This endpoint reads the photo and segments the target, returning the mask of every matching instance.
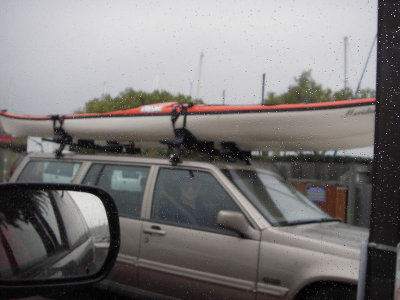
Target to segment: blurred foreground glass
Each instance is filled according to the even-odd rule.
[[[57,190],[50,190],[34,188],[30,189],[19,189],[12,188],[1,190],[0,197],[0,281],[38,280],[68,278],[84,277],[96,274],[104,265],[110,246],[110,234],[108,221],[105,209],[101,199],[91,193],[61,189]]]

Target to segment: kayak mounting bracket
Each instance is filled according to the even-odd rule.
[[[174,128],[175,140],[173,141],[160,141],[160,143],[167,145],[170,150],[174,148],[178,150],[170,156],[170,160],[173,165],[175,165],[181,162],[180,157],[183,151],[185,150],[213,155],[217,154],[217,150],[214,147],[214,143],[205,141],[198,141],[196,137],[188,130],[185,128]]]
[[[183,127],[181,128],[186,128],[187,114],[187,110],[193,106],[195,104],[191,103],[188,103],[190,104],[179,104],[174,107],[171,113],[171,119],[173,128],[175,131],[175,124],[180,115],[182,115],[184,116]]]
[[[206,141],[200,141],[186,128],[187,120],[187,110],[194,105],[191,103],[187,105],[181,104],[175,106],[171,113],[171,121],[175,137],[174,141],[160,141],[160,143],[167,145],[169,149],[175,148],[177,151],[170,155],[170,162],[175,165],[181,162],[180,158],[183,150],[187,150],[197,152],[209,154],[211,156],[219,156],[229,160],[235,160],[237,159],[245,161],[249,166],[251,154],[250,151],[241,151],[234,142],[221,142],[221,150],[217,150],[214,146],[214,142]],[[175,124],[180,115],[184,115],[183,128],[176,128]]]
[[[62,153],[66,145],[72,145],[72,136],[66,132],[64,128],[63,127],[64,121],[64,117],[60,115],[52,115],[51,118],[53,121],[53,140],[54,142],[60,144],[59,149],[56,150],[55,153],[56,158],[60,158],[64,155]]]
[[[169,150],[170,149],[174,148],[178,150],[170,156],[170,162],[175,165],[181,162],[180,158],[183,150],[194,151],[204,153],[213,154],[215,151],[213,142],[199,141],[190,131],[186,129],[187,119],[187,113],[188,109],[194,105],[192,102],[188,104],[179,104],[174,107],[171,113],[171,120],[175,138],[174,141],[160,141],[160,143],[168,145]],[[184,118],[182,128],[176,128],[176,122],[182,114]]]

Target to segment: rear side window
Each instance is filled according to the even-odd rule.
[[[135,218],[139,218],[142,205],[144,191],[149,172],[150,167],[137,166],[113,165],[93,164],[82,183],[87,185],[91,185],[99,187],[107,191],[113,198],[118,208],[119,214],[121,216]]]
[[[21,182],[38,182],[61,183],[71,183],[75,177],[82,163],[73,162],[53,161],[30,161],[24,168],[16,181]]]

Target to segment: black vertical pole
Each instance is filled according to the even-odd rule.
[[[378,42],[376,100],[374,168],[373,187],[371,214],[371,226],[368,247],[366,293],[366,299],[393,299],[396,265],[396,248],[400,240],[400,1],[388,0],[378,0]]]

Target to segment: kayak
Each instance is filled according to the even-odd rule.
[[[171,141],[175,138],[170,115],[179,115],[175,123],[175,128],[185,127],[197,140],[214,142],[216,148],[222,142],[233,142],[242,150],[272,150],[297,151],[312,150],[316,151],[348,149],[373,145],[374,133],[375,99],[363,99],[301,104],[287,104],[266,106],[260,105],[213,105],[195,104],[190,107],[173,102],[146,105],[126,110],[103,113],[59,115],[55,118],[62,119],[62,128],[75,139],[80,139],[100,141],[134,142],[137,147],[161,147],[160,141]],[[39,116],[14,114],[4,111],[0,112],[0,127],[6,132],[14,136],[24,136],[53,137],[53,130],[54,116]]]

